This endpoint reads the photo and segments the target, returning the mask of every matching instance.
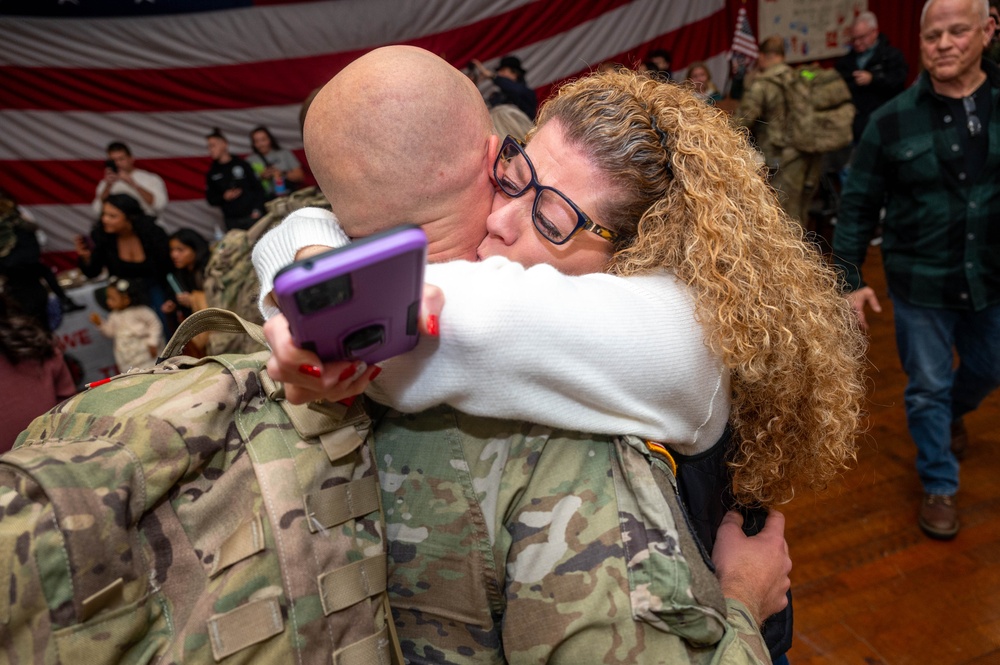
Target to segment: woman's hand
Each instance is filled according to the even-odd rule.
[[[286,318],[279,313],[264,324],[265,335],[273,353],[267,362],[267,370],[271,378],[284,384],[286,399],[295,405],[318,400],[339,401],[361,394],[382,369],[376,366],[369,367],[361,361],[334,361],[324,364],[315,353],[297,347],[293,342]]]
[[[445,299],[443,291],[439,288],[433,285],[425,283],[423,290],[420,312],[419,331],[423,334],[435,337],[439,336],[440,332],[440,315],[445,303]]]
[[[92,254],[85,238],[81,235],[77,235],[74,239],[75,250],[80,258],[89,263]]]
[[[381,371],[378,366],[368,367],[364,362],[336,361],[323,363],[315,353],[297,347],[292,339],[287,320],[284,315],[278,314],[265,323],[264,332],[273,353],[267,363],[267,370],[272,379],[284,383],[286,399],[295,405],[317,400],[340,401],[361,394]],[[422,334],[439,336],[439,316],[444,304],[444,292],[432,285],[425,285],[422,302],[419,329]]]
[[[167,299],[161,306],[161,311],[166,314],[172,313],[176,311],[177,304],[172,300]]]
[[[176,294],[176,298],[179,304],[185,307],[190,309],[192,306],[192,298],[190,292],[181,292]]]

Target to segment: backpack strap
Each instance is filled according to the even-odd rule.
[[[207,308],[194,313],[182,322],[165,347],[157,361],[158,362],[177,355],[181,355],[183,347],[198,335],[205,332],[244,333],[265,347],[269,346],[261,326],[244,320],[232,311],[218,308]]]

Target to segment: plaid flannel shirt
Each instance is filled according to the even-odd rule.
[[[880,209],[886,207],[881,249],[889,289],[893,296],[913,305],[937,308],[981,310],[1000,301],[1000,69],[986,60],[981,65],[987,76],[991,109],[988,115],[981,108],[979,114],[984,120],[983,133],[968,140],[989,141],[987,160],[980,173],[964,173],[965,158],[959,133],[967,131],[965,123],[951,119],[944,103],[934,92],[927,74],[923,73],[915,84],[874,112],[856,148],[849,177],[845,185],[833,245],[835,263],[842,271],[849,291],[864,287],[860,269],[879,219]]]

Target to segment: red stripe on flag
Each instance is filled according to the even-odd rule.
[[[97,160],[66,160],[0,161],[0,172],[5,173],[5,186],[20,205],[67,204],[77,204],[90,203],[93,199],[97,184],[103,176],[103,159]],[[206,156],[150,159],[137,160],[136,167],[158,174],[165,182],[170,200],[174,201],[203,199],[205,195],[205,178],[212,161]],[[300,161],[305,165],[304,152],[300,150],[293,150]]]
[[[21,110],[83,111],[103,112],[122,111],[154,112],[244,108],[299,103],[315,88],[325,83],[333,74],[370,49],[363,49],[306,57],[238,64],[187,68],[145,69],[113,69],[0,67],[0,89],[6,92],[3,108]],[[629,4],[629,0],[604,0],[574,5],[575,12],[566,12],[564,7],[540,1],[442,33],[424,36],[407,42],[439,54],[450,62],[462,66],[473,58],[487,60],[552,37],[612,10]]]

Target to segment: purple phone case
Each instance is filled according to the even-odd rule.
[[[274,294],[280,308],[288,320],[292,336],[298,346],[314,350],[323,361],[359,359],[371,364],[409,350],[418,342],[417,323],[422,292],[427,241],[424,232],[417,226],[404,225],[307,259],[296,262],[279,271],[274,280]]]

